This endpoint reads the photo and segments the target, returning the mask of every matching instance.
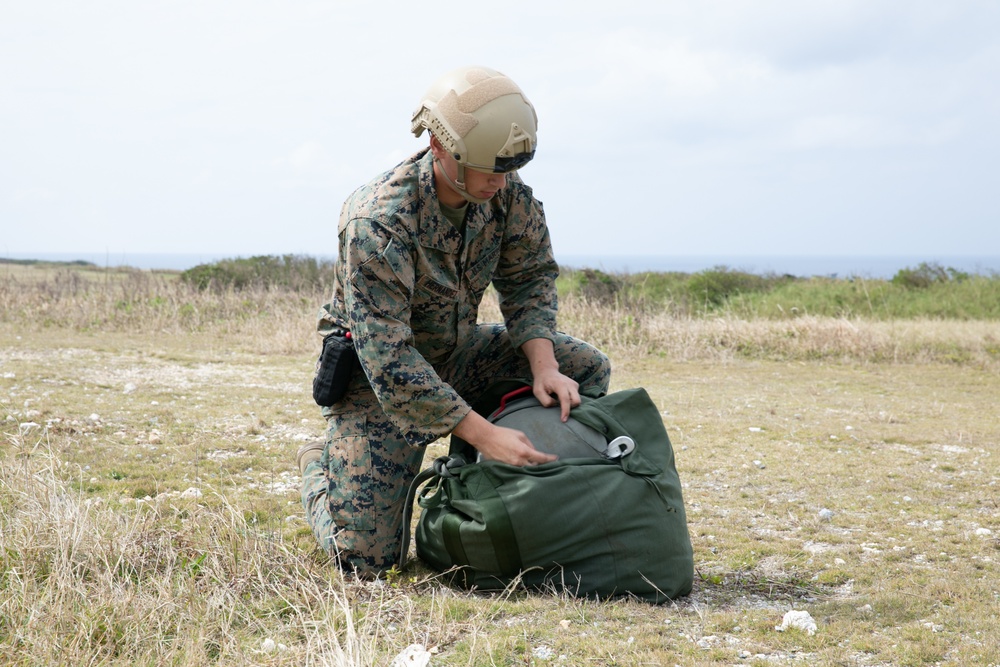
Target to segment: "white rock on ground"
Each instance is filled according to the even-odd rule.
[[[804,631],[811,635],[816,634],[817,626],[814,620],[807,611],[799,611],[793,610],[786,613],[783,618],[781,625],[775,627],[776,631],[783,632],[791,628]]]
[[[425,667],[429,664],[432,654],[425,649],[422,645],[416,644],[411,644],[395,657],[389,667]]]
[[[552,660],[556,655],[554,650],[547,646],[541,645],[534,648],[532,652],[533,657],[540,660]]]

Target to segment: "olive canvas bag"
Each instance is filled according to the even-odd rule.
[[[418,558],[464,587],[485,590],[502,590],[516,581],[529,588],[547,588],[596,599],[633,596],[658,604],[690,592],[693,578],[692,549],[673,451],[659,411],[644,389],[625,390],[601,397],[582,397],[582,404],[572,410],[568,424],[561,423],[558,407],[544,408],[520,382],[506,382],[493,389],[474,407],[494,423],[524,431],[538,449],[559,454],[559,461],[521,468],[493,461],[477,461],[473,447],[453,436],[449,456],[439,458],[413,482],[406,506],[411,509],[415,496],[422,510],[414,533]],[[502,389],[505,396],[491,413],[487,408]],[[409,541],[407,516],[403,552],[404,561]],[[512,385],[523,391],[508,394]]]

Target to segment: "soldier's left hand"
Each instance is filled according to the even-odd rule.
[[[537,399],[547,408],[559,404],[561,412],[561,422],[567,422],[571,408],[580,405],[579,386],[577,382],[556,370],[549,370],[535,375],[533,382],[533,392]]]

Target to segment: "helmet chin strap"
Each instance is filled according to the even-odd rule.
[[[465,182],[465,167],[461,164],[457,162],[457,179],[453,179],[448,175],[443,163],[439,160],[437,160],[440,167],[440,171],[449,184],[465,199],[470,203],[479,204],[483,204],[489,201],[489,199],[476,197],[467,192]]]

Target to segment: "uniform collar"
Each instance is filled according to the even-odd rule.
[[[422,156],[418,154],[418,184],[420,201],[418,226],[419,241],[422,246],[454,254],[461,252],[463,241],[462,236],[446,218],[441,209],[434,185],[433,166],[433,155],[427,148]],[[478,205],[471,202],[465,218],[466,236],[471,239],[484,229],[492,203]]]

